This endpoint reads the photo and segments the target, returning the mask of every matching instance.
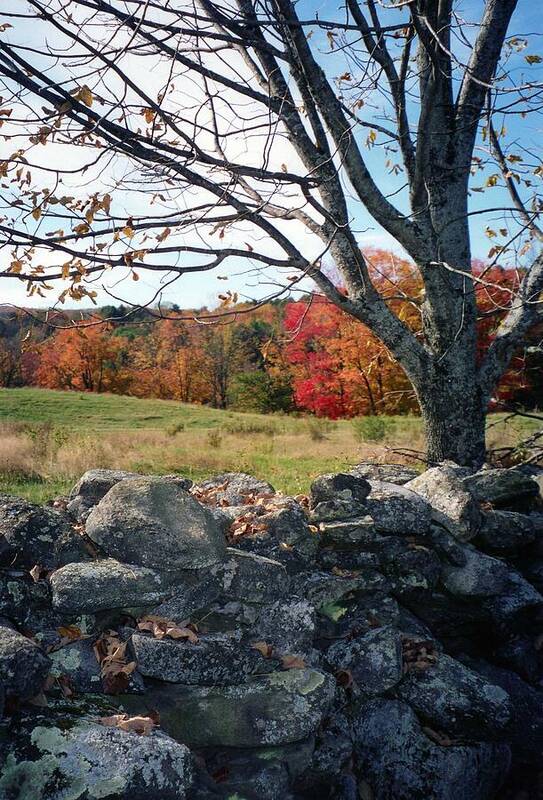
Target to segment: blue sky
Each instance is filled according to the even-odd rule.
[[[260,296],[269,289],[250,276],[236,276],[237,272],[246,271],[246,264],[232,264],[226,271],[223,267],[214,273],[196,274],[184,278],[163,294],[163,299],[187,308],[215,304],[218,292],[226,286],[216,280],[218,274],[230,276],[226,287],[251,297]],[[543,52],[543,28],[538,4],[520,0],[510,31],[511,35],[530,36],[530,45],[510,62],[515,72],[515,79],[523,81],[543,78],[540,65],[528,66],[524,55]],[[360,203],[352,201],[353,226],[359,233],[358,238],[362,247],[378,246],[398,250],[398,245],[371,219]],[[536,153],[541,139],[541,122],[538,115],[524,120],[509,116],[505,121],[507,132],[504,142],[521,139],[524,146]],[[487,214],[470,218],[474,257],[485,258],[492,243],[485,234],[485,227],[499,228],[501,215]],[[369,166],[384,193],[395,192],[402,184],[402,176],[388,175],[381,147],[363,150]],[[157,287],[157,283],[141,273],[139,282],[125,281],[115,287],[115,291],[120,298],[135,302],[143,302]],[[472,192],[471,210],[511,204],[508,193],[498,185],[484,193]],[[315,29],[311,45],[323,53],[322,63],[327,65],[331,74],[341,74],[345,69],[345,62],[338,54],[324,55],[329,48],[325,32]],[[301,18],[333,19],[337,14],[337,5],[329,2],[316,3],[303,0],[298,7]],[[43,36],[37,26],[20,23],[9,35],[10,40],[38,45]],[[1,280],[2,301],[28,305],[23,287],[14,285],[14,280]],[[479,18],[484,5],[483,0],[467,0],[456,7],[466,21]],[[295,231],[297,245],[309,247],[308,235],[301,228]],[[400,209],[407,212],[406,195],[397,194],[393,199]],[[472,183],[475,188],[484,184],[492,169],[474,178]],[[0,160],[11,152],[11,147],[0,140]],[[6,0],[9,9],[21,8],[23,0]],[[393,22],[399,21],[403,12],[396,10],[387,12]],[[113,302],[101,291],[98,297],[99,302]],[[6,254],[0,255],[1,263],[6,264]],[[49,300],[36,305],[50,304]],[[469,24],[464,31],[469,35]]]

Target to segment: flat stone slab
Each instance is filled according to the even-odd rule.
[[[156,639],[148,635],[134,633],[131,640],[139,670],[142,675],[164,681],[189,685],[234,685],[245,682],[252,673],[256,672],[263,661],[261,654],[247,645],[241,645],[240,636],[229,636],[225,634],[211,634],[201,637],[198,642],[164,639]]]
[[[511,570],[502,561],[482,553],[477,550],[465,547],[466,563],[462,566],[446,565],[442,571],[442,582],[446,589],[452,594],[458,597],[472,598],[493,596],[498,595],[505,590]]]
[[[152,606],[157,604],[173,593],[171,586],[156,571],[139,566],[121,563],[113,559],[105,559],[97,561],[74,564],[70,564],[54,572],[50,578],[53,606],[57,611],[92,614],[97,611],[122,608]]]
[[[191,687],[175,685],[149,687],[146,696],[146,703],[160,712],[162,729],[178,741],[196,748],[204,746],[253,747],[285,744],[302,740],[314,733],[329,709],[335,692],[335,681],[328,673],[306,668],[283,671],[252,679],[245,684],[225,687]],[[141,708],[141,701],[135,696],[122,696],[123,706],[134,709]]]

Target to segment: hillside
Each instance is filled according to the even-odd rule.
[[[136,471],[162,473],[177,472],[196,478],[225,471],[243,470],[269,480],[280,490],[294,494],[306,491],[312,478],[319,473],[344,469],[362,460],[399,461],[400,456],[389,448],[423,449],[421,421],[415,416],[367,418],[336,421],[288,415],[265,415],[231,412],[161,400],[145,400],[120,396],[21,388],[0,390],[0,491],[17,494],[41,501],[67,492],[78,476],[91,467],[122,468]],[[499,415],[491,417],[490,446],[517,442],[537,426],[536,422],[519,419],[503,424]]]

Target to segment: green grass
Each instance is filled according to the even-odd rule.
[[[22,388],[18,389],[0,389],[0,491],[24,496],[39,503],[66,493],[84,471],[92,467],[119,468],[146,473],[180,473],[195,480],[222,471],[245,471],[268,480],[278,489],[290,494],[306,492],[312,479],[323,472],[343,470],[363,460],[394,461],[402,459],[389,448],[424,449],[422,426],[419,417],[383,417],[384,439],[378,441],[366,429],[368,420],[343,420],[335,422],[309,417],[240,413],[159,400]],[[502,414],[490,418],[489,442],[491,446],[516,443],[538,427],[537,421],[519,418],[504,425]]]
[[[106,394],[96,394],[28,388],[14,389],[0,389],[0,422],[47,423],[79,430],[105,431],[119,429],[150,429],[165,430],[180,423],[189,428],[210,428],[220,426],[230,417],[238,418],[249,421],[262,420],[262,416],[255,414],[239,414],[165,400],[144,399]]]

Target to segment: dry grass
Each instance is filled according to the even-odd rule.
[[[97,467],[159,473],[178,472],[196,479],[214,473],[231,470],[244,470],[268,479],[280,489],[289,493],[305,492],[313,476],[325,471],[345,468],[362,460],[385,460],[390,457],[384,445],[358,443],[348,425],[321,426],[325,431],[322,436],[315,436],[315,427],[305,425],[303,430],[259,433],[231,432],[232,425],[221,429],[197,429],[173,433],[162,430],[119,430],[89,434],[75,432],[60,436],[52,429],[39,434],[13,430],[8,433],[9,425],[5,425],[0,445],[0,483],[4,491],[16,491],[40,500],[52,496],[48,488],[66,490],[85,470]],[[413,434],[405,440],[413,447]]]
[[[330,421],[283,415],[268,416],[239,414],[161,401],[141,401],[112,396],[82,395],[29,389],[0,391],[0,414],[5,420],[0,426],[0,491],[18,494],[40,502],[67,492],[85,470],[96,467],[124,469],[146,473],[180,473],[197,480],[210,474],[233,470],[245,471],[270,481],[279,489],[290,494],[305,492],[314,476],[330,471],[345,469],[361,461],[412,461],[391,450],[424,450],[421,420],[416,417],[383,417],[384,437],[381,441],[368,441],[367,425],[355,420]],[[519,419],[504,423],[497,414],[490,419],[489,446],[514,444],[538,427],[536,422]],[[66,414],[61,403],[64,396],[66,403]]]

